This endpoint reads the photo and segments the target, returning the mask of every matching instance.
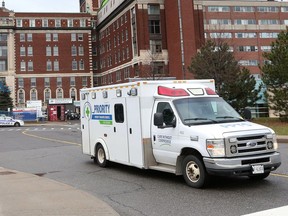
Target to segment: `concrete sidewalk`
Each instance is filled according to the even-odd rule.
[[[108,204],[85,192],[74,188],[65,184],[43,177],[40,177],[35,175],[7,169],[0,167],[0,216],[14,216],[18,215],[25,216],[90,216],[119,216],[119,214],[111,208]]]

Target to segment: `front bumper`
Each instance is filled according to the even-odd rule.
[[[225,175],[223,176],[232,175],[252,175],[252,165],[260,164],[264,166],[264,173],[269,172],[277,169],[281,164],[281,162],[280,153],[276,152],[274,152],[276,153],[253,156],[246,157],[228,158],[203,158],[206,169],[209,174],[218,175]]]

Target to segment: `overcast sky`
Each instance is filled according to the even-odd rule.
[[[79,12],[79,0],[4,0],[5,1],[5,7],[10,10],[12,10],[15,12]],[[2,7],[2,0],[0,0],[1,5]]]

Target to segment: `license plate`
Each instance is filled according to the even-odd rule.
[[[264,173],[264,166],[262,165],[252,165],[252,174],[260,174]]]

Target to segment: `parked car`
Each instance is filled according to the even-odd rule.
[[[4,115],[6,114],[1,114],[0,117],[0,126],[13,126],[17,127],[24,126],[24,122],[23,120],[15,119],[12,117]]]
[[[80,117],[79,113],[74,112],[69,110],[68,109],[65,113],[66,119],[69,120],[79,120],[80,118]]]

